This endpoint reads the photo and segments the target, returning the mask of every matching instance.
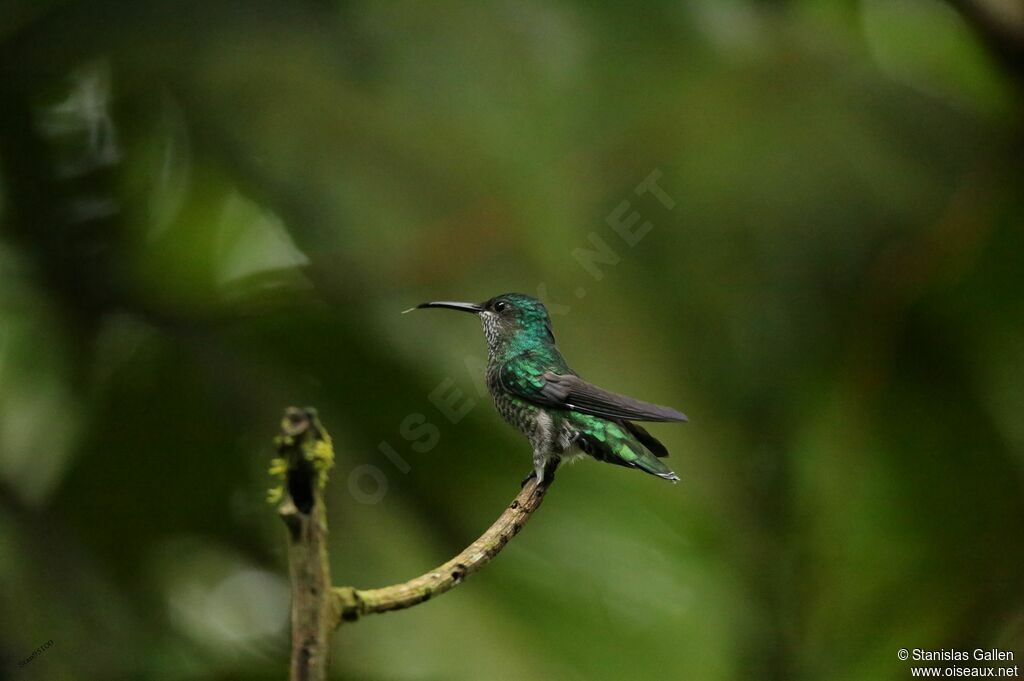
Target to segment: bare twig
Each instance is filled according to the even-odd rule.
[[[341,587],[333,589],[339,621],[353,621],[364,615],[403,609],[422,603],[457,586],[468,576],[478,571],[500,552],[504,547],[521,529],[541,504],[548,488],[548,484],[538,486],[532,477],[502,514],[483,535],[456,556],[430,572],[403,583],[377,589],[361,590],[350,587]]]

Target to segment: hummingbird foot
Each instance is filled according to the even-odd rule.
[[[523,486],[531,477],[536,477],[538,487],[550,485],[554,481],[555,473],[561,461],[558,455],[534,454],[534,472],[523,481]]]
[[[522,488],[533,478],[537,477],[536,471],[531,471],[527,476],[522,479],[520,486]]]

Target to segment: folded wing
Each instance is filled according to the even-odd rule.
[[[561,408],[610,419],[617,419],[664,422],[669,421],[687,421],[687,417],[679,411],[666,407],[645,402],[610,392],[589,383],[572,374],[560,374],[550,371],[526,376],[510,371],[507,366],[500,375],[505,388],[532,402],[543,406]]]

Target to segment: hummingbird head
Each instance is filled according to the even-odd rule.
[[[480,304],[443,301],[428,302],[418,305],[416,309],[433,308],[445,308],[474,313],[480,316],[489,349],[493,351],[507,342],[514,342],[525,346],[531,343],[542,342],[554,343],[549,314],[542,302],[525,294],[513,293],[506,293],[494,297]]]

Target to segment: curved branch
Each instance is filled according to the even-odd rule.
[[[337,587],[332,590],[335,603],[333,610],[338,616],[337,625],[342,621],[354,621],[363,615],[405,609],[424,602],[455,587],[494,558],[519,531],[540,506],[553,476],[549,475],[544,484],[538,485],[535,477],[530,478],[517,496],[487,531],[460,553],[434,570],[406,582],[378,589],[359,590],[352,587]]]
[[[547,470],[543,485],[532,476],[497,520],[475,541],[460,553],[434,570],[404,583],[377,589],[360,590],[353,587],[331,587],[330,570],[326,545],[327,527],[323,490],[335,459],[330,436],[312,408],[302,409],[291,407],[286,410],[276,442],[279,456],[272,461],[270,471],[281,483],[270,491],[269,501],[279,504],[278,510],[287,529],[289,567],[292,591],[292,655],[290,680],[295,681],[322,681],[326,679],[329,654],[329,630],[344,621],[354,621],[364,615],[408,608],[452,589],[492,560],[520,530],[540,506],[554,476],[556,463]]]

